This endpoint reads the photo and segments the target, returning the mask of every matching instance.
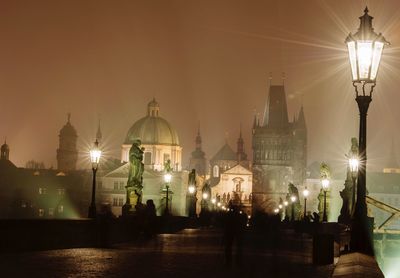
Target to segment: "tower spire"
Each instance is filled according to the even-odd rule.
[[[9,152],[10,150],[8,144],[7,146],[6,137],[4,143],[1,147],[0,150],[0,159],[3,160],[9,160]]]
[[[196,150],[201,150],[202,148],[202,140],[200,132],[200,121],[198,124],[198,127],[196,139],[195,141],[196,145]]]
[[[242,125],[240,122],[240,128],[239,137],[237,141],[237,158],[239,162],[247,159],[247,155],[245,154],[244,145],[244,141],[242,137]]]
[[[96,134],[96,140],[99,142],[101,142],[102,139],[102,135],[100,123],[100,118],[98,121],[98,128]]]

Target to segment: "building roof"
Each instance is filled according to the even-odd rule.
[[[241,165],[239,164],[229,169],[222,173],[223,174],[230,174],[247,175],[252,175],[252,172],[247,169]]]
[[[223,147],[217,152],[211,160],[211,161],[224,160],[237,160],[237,156],[236,154],[228,144],[229,143],[225,143]]]
[[[76,129],[72,126],[70,122],[71,115],[69,112],[67,122],[60,131],[60,136],[70,136],[77,137],[77,133]]]
[[[270,87],[267,105],[266,105],[264,118],[263,125],[272,128],[283,128],[287,126],[289,122],[288,120],[288,116],[286,99],[284,87],[283,85],[271,85]]]
[[[128,132],[124,144],[131,144],[137,139],[141,140],[141,144],[160,145],[168,145],[179,146],[179,140],[178,135],[176,131],[170,124],[170,123],[158,115],[159,109],[158,103],[153,99],[148,105],[148,115],[140,119],[134,123]]]

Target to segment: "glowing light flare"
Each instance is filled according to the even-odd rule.
[[[296,202],[297,199],[296,196],[292,195],[290,198],[292,203]]]
[[[98,165],[101,157],[102,152],[101,151],[98,146],[99,144],[97,140],[96,138],[96,140],[93,147],[90,151],[90,157],[93,168],[97,168]]]
[[[349,58],[351,66],[353,81],[356,80],[357,80],[357,63],[355,46],[355,42],[353,41],[347,43],[348,48]]]
[[[202,197],[204,198],[202,199],[208,199],[208,193],[204,192],[206,193],[203,193]]]
[[[309,191],[306,187],[303,191],[303,195],[305,199],[306,198],[309,196]]]
[[[172,175],[170,173],[166,173],[165,175],[164,173],[164,180],[166,183],[170,183],[172,179]]]
[[[190,194],[193,194],[195,191],[195,186],[193,185],[189,185],[188,190]]]
[[[379,66],[382,54],[383,49],[384,47],[384,43],[380,42],[375,42],[374,47],[373,55],[372,60],[372,64],[371,69],[370,78],[374,80],[376,79],[377,73]]]
[[[327,179],[325,178],[321,180],[322,187],[324,191],[327,191],[329,187],[330,183],[329,179]]]
[[[372,61],[372,49],[373,45],[371,41],[358,41],[357,44],[357,52],[358,66],[358,70],[359,78],[360,80],[369,79],[370,65],[371,67]]]
[[[212,204],[216,204],[216,199],[214,198],[211,200]]]
[[[284,201],[284,205],[285,207],[288,206],[288,201]]]
[[[278,207],[280,209],[284,208],[283,207],[282,204],[279,204]]]
[[[352,157],[354,158],[350,158],[348,162],[349,162],[349,167],[351,172],[354,173],[358,172],[359,165],[359,161],[358,158]]]

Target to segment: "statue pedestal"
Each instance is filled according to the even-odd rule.
[[[128,216],[133,213],[132,212],[132,210],[131,212],[132,207],[131,205],[126,203],[126,205],[125,203],[122,207],[122,215],[123,217]]]

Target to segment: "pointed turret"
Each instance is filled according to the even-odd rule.
[[[7,146],[6,138],[4,142],[5,143],[1,146],[0,153],[1,151],[0,159],[3,160],[9,160],[9,154],[10,150],[8,144]]]
[[[288,120],[288,116],[286,99],[284,87],[283,85],[271,85],[270,87],[268,101],[265,109],[265,113],[264,117],[263,126],[271,128],[283,128],[287,127],[289,122]]]
[[[306,123],[304,113],[303,106],[301,106],[297,122],[296,123],[298,128],[306,128]]]
[[[99,142],[103,141],[102,140],[102,134],[100,124],[100,119],[98,123],[98,128],[96,134],[96,140]]]
[[[200,124],[197,131],[197,134],[195,140],[195,150],[192,152],[189,165],[189,169],[195,169],[196,173],[200,175],[206,175],[207,173],[205,154],[202,150],[202,140],[200,132]]]
[[[244,141],[242,137],[242,128],[240,124],[240,130],[239,137],[237,141],[237,158],[239,162],[245,160],[247,160],[247,154],[245,153],[244,146]]]
[[[200,125],[199,125],[196,138],[195,142],[196,144],[196,150],[201,150],[202,148],[202,141],[200,133]]]

